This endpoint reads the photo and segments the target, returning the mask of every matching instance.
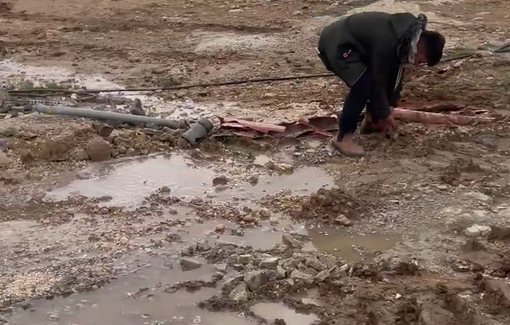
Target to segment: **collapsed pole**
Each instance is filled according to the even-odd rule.
[[[175,120],[169,120],[158,118],[142,116],[111,112],[79,108],[74,108],[62,106],[54,107],[48,107],[41,104],[35,104],[34,111],[45,114],[78,117],[86,118],[109,121],[114,121],[122,123],[151,124],[168,127],[172,129],[179,129],[179,122]]]

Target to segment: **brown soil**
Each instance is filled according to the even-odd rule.
[[[509,1],[500,0],[337,1],[245,2],[136,0],[28,0],[0,2],[0,40],[2,57],[28,66],[9,70],[13,63],[2,60],[2,86],[28,90],[37,81],[61,88],[82,87],[86,75],[92,88],[107,87],[113,82],[125,86],[165,86],[264,77],[325,73],[315,51],[318,30],[326,23],[350,10],[418,10],[428,14],[430,28],[439,30],[447,36],[446,55],[477,52],[468,58],[445,62],[434,68],[412,68],[407,73],[402,106],[411,100],[451,101],[468,108],[465,112],[498,117],[493,124],[464,126],[400,123],[398,139],[390,141],[378,134],[357,137],[369,155],[359,160],[338,156],[323,137],[261,141],[228,136],[209,139],[194,148],[182,141],[180,131],[144,126],[115,125],[112,135],[103,135],[111,150],[107,163],[94,163],[84,153],[90,140],[103,134],[89,120],[0,113],[0,191],[0,324],[22,325],[55,322],[84,325],[99,324],[105,319],[124,324],[160,324],[172,319],[191,324],[197,314],[206,322],[241,324],[260,321],[277,324],[293,324],[277,310],[268,320],[251,310],[258,302],[280,303],[296,311],[317,316],[317,323],[355,325],[509,324],[510,230],[510,126],[508,118],[510,68],[508,54],[488,51],[510,40]],[[188,103],[178,119],[193,116],[197,108],[212,114],[248,117],[258,121],[292,121],[300,117],[335,113],[347,89],[333,77],[283,82],[162,92],[165,111],[148,113],[165,117],[177,106]],[[72,184],[99,184],[117,169],[115,163],[156,153],[169,153],[184,158],[189,170],[172,161],[140,180],[134,167],[116,179],[132,181],[116,187],[111,196],[143,194],[144,201],[133,209],[111,204],[112,197],[83,197],[78,194],[57,202],[48,198],[51,192]],[[131,103],[126,94],[75,100],[82,106],[103,110],[122,111],[118,106]],[[297,222],[314,223],[331,242],[331,253],[314,250],[316,239],[293,229],[308,229]],[[381,248],[370,239],[388,235],[400,236],[395,246]],[[155,181],[184,172],[190,179],[151,188]],[[356,263],[346,263],[345,248],[368,252]],[[198,271],[182,272],[177,261],[184,258]],[[214,177],[224,175],[226,185],[213,186]],[[85,168],[97,168],[102,172],[92,177]],[[174,191],[189,191],[192,195],[174,195]],[[231,295],[240,285],[241,298]],[[253,285],[243,293],[243,282]],[[145,167],[144,159],[131,162]],[[187,180],[198,188],[188,190]],[[70,69],[67,74],[54,68]],[[301,297],[313,297],[314,303]]]

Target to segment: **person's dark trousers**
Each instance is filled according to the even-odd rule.
[[[342,112],[338,114],[338,128],[339,126],[338,140],[342,140],[343,136],[347,134],[351,134],[355,132],[358,124],[359,118],[365,106],[369,100],[372,94],[372,79],[370,74],[367,70],[351,88],[344,102]]]

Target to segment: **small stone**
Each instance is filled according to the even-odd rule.
[[[477,200],[486,202],[490,200],[491,198],[487,195],[480,192],[467,192],[469,193],[465,193],[464,195]]]
[[[196,245],[197,251],[207,251],[211,249],[213,249],[212,248],[208,241],[204,240],[198,241]]]
[[[0,151],[0,167],[4,167],[8,166],[11,162],[11,161],[3,151]]]
[[[341,214],[335,219],[335,222],[340,225],[345,226],[347,227],[352,226],[352,221],[348,219],[345,215]]]
[[[244,254],[246,255],[239,255],[237,259],[237,263],[244,265],[248,264],[252,259],[252,255],[248,254]]]
[[[325,265],[316,258],[312,257],[306,259],[306,265],[314,269],[319,272],[324,270],[327,268],[326,265]]]
[[[29,302],[24,302],[19,306],[21,306],[23,310],[27,310],[31,308],[33,308],[33,304]]]
[[[86,150],[82,149],[81,149],[77,151],[74,156],[74,160],[79,161],[84,161],[89,159],[89,157]]]
[[[111,149],[110,144],[101,138],[97,137],[99,138],[94,138],[89,141],[86,146],[86,151],[89,157],[92,161],[97,162],[108,160],[111,158]]]
[[[215,269],[220,272],[226,272],[228,267],[229,266],[225,263],[221,263],[219,264],[215,264]]]
[[[199,261],[195,259],[186,257],[187,258],[182,258],[180,261],[181,269],[184,271],[188,271],[200,268],[202,265],[203,264]]]
[[[165,194],[171,193],[171,189],[167,186],[163,186],[160,190],[162,193],[167,193]]]
[[[260,263],[259,266],[259,267],[269,269],[276,269],[278,265],[279,259],[278,257],[271,257],[263,259]]]
[[[53,321],[57,321],[61,319],[60,318],[58,314],[49,314],[49,320]]]
[[[226,185],[227,184],[229,180],[225,175],[221,175],[216,177],[212,179],[213,186],[224,185]]]
[[[282,267],[278,265],[276,270],[279,278],[285,278],[287,274],[286,270]]]
[[[260,210],[259,213],[260,218],[265,219],[269,219],[271,216],[271,214],[269,210],[264,208]]]
[[[135,99],[132,106],[130,110],[130,112],[132,115],[145,116],[146,114],[145,110],[143,109],[141,100],[137,98],[135,98]]]
[[[259,289],[263,284],[264,279],[264,275],[263,271],[252,271],[245,274],[243,279],[246,284],[251,291],[255,291]]]
[[[324,270],[320,272],[315,276],[315,280],[318,282],[322,282],[328,278],[330,274],[330,271],[328,270]]]
[[[283,233],[285,234],[282,234],[282,243],[287,246],[291,248],[301,248],[303,245],[303,243],[293,237],[292,235]]]
[[[218,233],[224,233],[225,230],[225,226],[222,224],[218,224],[215,228],[215,232]]]
[[[253,186],[257,185],[259,181],[259,177],[257,175],[253,175],[249,177],[247,181]]]
[[[246,283],[242,282],[243,283],[238,284],[231,292],[229,296],[230,299],[234,301],[246,301],[248,300],[248,296],[247,287]]]
[[[291,272],[291,277],[292,279],[301,281],[305,283],[310,284],[314,282],[314,278],[312,275],[296,269]]]
[[[275,226],[279,224],[279,220],[277,218],[273,217],[271,217],[269,221],[269,222],[271,226]]]
[[[78,179],[86,180],[87,179],[91,178],[92,174],[89,172],[85,171],[81,170],[83,171],[78,171],[76,175]]]
[[[467,236],[474,237],[487,234],[491,231],[491,227],[489,226],[483,226],[475,224],[465,230],[465,233]]]
[[[126,152],[126,156],[131,157],[135,156],[137,155],[136,150],[132,148],[128,148]]]
[[[230,234],[233,236],[237,236],[241,237],[244,236],[244,230],[239,228],[231,228],[230,230]]]

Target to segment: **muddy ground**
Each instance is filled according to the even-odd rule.
[[[340,15],[365,10],[426,12],[431,27],[447,35],[447,56],[472,53],[472,57],[445,62],[436,68],[410,71],[404,91],[404,100],[452,101],[499,118],[494,124],[472,126],[401,124],[399,137],[392,142],[379,135],[359,136],[369,155],[360,161],[339,156],[328,147],[328,138],[312,136],[289,140],[249,140],[232,136],[207,139],[195,148],[181,141],[182,130],[116,125],[114,129],[88,120],[36,115],[23,110],[28,100],[129,113],[138,97],[149,115],[183,120],[218,115],[247,117],[262,121],[294,121],[297,117],[330,114],[341,104],[345,89],[333,78],[149,93],[103,93],[91,98],[58,96],[13,98],[21,109],[0,112],[0,324],[224,324],[371,324],[508,324],[510,320],[510,220],[510,126],[507,121],[510,79],[510,55],[491,51],[510,39],[509,2],[501,0],[325,1],[269,1],[53,0],[25,0],[0,3],[2,54],[0,77],[5,88],[32,91],[36,88],[87,89],[121,89],[125,87],[162,87],[256,77],[277,77],[325,72],[314,52],[320,28]]]

